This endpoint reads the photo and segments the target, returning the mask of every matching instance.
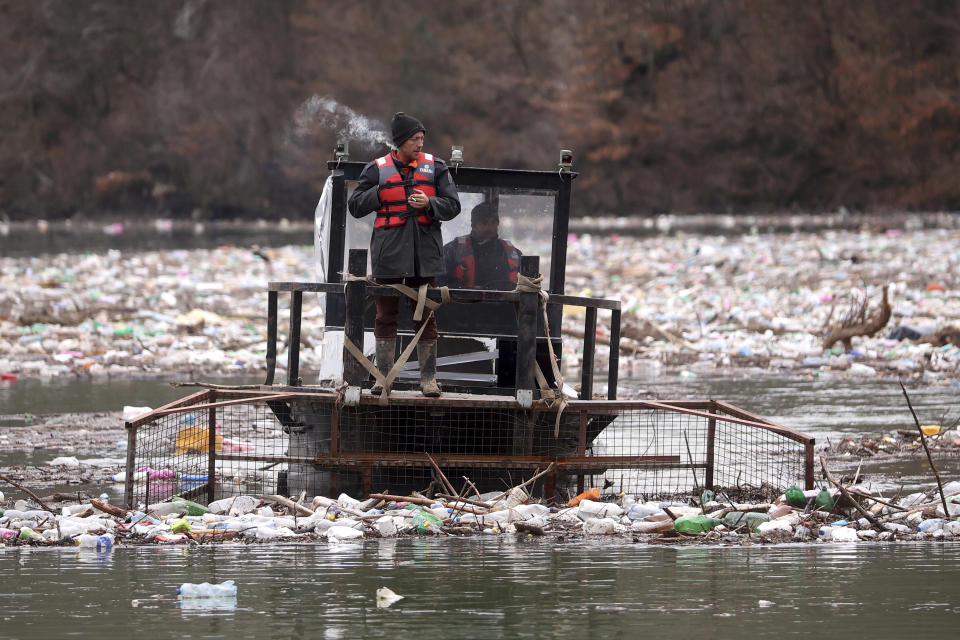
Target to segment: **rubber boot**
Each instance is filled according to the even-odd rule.
[[[422,393],[425,397],[439,397],[441,394],[441,390],[436,380],[436,356],[437,340],[426,341],[421,340],[417,345],[420,374],[420,381]]]
[[[378,371],[385,376],[395,364],[396,338],[376,338],[375,360]],[[380,395],[383,389],[379,382],[376,382],[371,389],[371,394],[376,395]]]

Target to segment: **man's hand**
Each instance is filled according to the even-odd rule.
[[[429,206],[429,197],[420,189],[415,188],[412,195],[408,199],[408,203],[412,208],[420,210],[425,209]]]

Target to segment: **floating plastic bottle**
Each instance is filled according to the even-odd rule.
[[[114,540],[113,536],[109,534],[103,535],[99,535],[82,534],[77,541],[78,546],[85,548],[93,548],[99,551],[111,551],[113,546]]]
[[[200,516],[210,512],[209,508],[203,505],[179,497],[172,498],[172,502],[185,505],[187,506],[187,514],[190,516]]]
[[[442,525],[442,520],[436,515],[421,508],[417,508],[414,513],[412,520],[412,524],[418,533],[438,533]]]
[[[218,584],[213,584],[205,582],[197,584],[189,583],[182,584],[177,590],[177,594],[181,599],[200,598],[227,598],[236,597],[237,593],[237,588],[233,580],[228,580]]]
[[[816,497],[815,500],[815,505],[818,510],[828,511],[828,512],[833,510],[835,502],[829,491],[824,487]]]
[[[804,491],[795,485],[788,488],[785,493],[785,496],[787,504],[792,507],[801,508],[805,507],[807,503],[807,499],[805,496]]]
[[[683,516],[674,521],[674,529],[683,533],[689,533],[693,534],[707,532],[711,530],[722,523],[721,519],[712,518],[705,515],[696,515],[694,516]]]
[[[943,528],[945,520],[940,518],[922,520],[917,527],[917,531],[924,532],[931,532]]]
[[[723,524],[729,527],[734,528],[745,526],[752,531],[756,529],[761,524],[771,520],[770,516],[766,513],[752,512],[729,512],[722,519]]]

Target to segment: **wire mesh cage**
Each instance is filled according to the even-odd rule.
[[[812,487],[813,439],[721,402],[572,401],[560,410],[540,403],[526,410],[511,398],[496,396],[456,396],[433,399],[399,393],[386,406],[366,395],[357,406],[344,406],[340,395],[331,391],[264,391],[205,390],[128,422],[128,448],[126,498],[127,506],[156,503],[176,495],[203,502],[241,494],[320,495],[428,492],[440,490],[437,468],[455,485],[471,485],[480,491],[499,491],[515,485],[543,470],[550,471],[529,489],[538,499],[562,501],[589,486],[607,487],[645,497],[685,496],[703,488],[719,489],[731,494],[767,496],[794,484]]]

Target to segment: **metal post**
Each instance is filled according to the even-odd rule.
[[[609,361],[608,384],[608,400],[615,400],[617,396],[619,357],[619,348],[621,329],[620,323],[621,317],[621,311],[618,309],[611,311],[611,322],[610,345]]]
[[[581,458],[585,457],[586,445],[587,413],[585,409],[581,409],[580,414],[580,420],[578,437],[577,456]],[[577,475],[577,493],[580,494],[584,492],[584,475],[581,473]]]
[[[581,383],[580,400],[592,400],[594,367],[597,314],[597,307],[587,307],[584,330],[583,350],[581,372]]]
[[[207,499],[208,503],[215,501],[215,496],[216,482],[215,478],[216,466],[216,422],[217,408],[213,407],[208,410],[208,443],[209,449],[207,479]],[[217,397],[217,392],[212,389],[210,397],[210,403],[216,402]]]
[[[278,291],[268,291],[267,345],[266,360],[267,374],[264,384],[268,386],[273,384],[274,380],[276,366],[277,344],[277,338],[278,328],[277,324],[278,306]]]
[[[560,184],[555,200],[554,224],[551,251],[551,267],[549,293],[563,294],[565,282],[566,259],[572,184],[573,175],[567,174],[559,174]]]
[[[716,418],[709,418],[708,425],[706,449],[706,467],[704,484],[706,489],[713,489],[714,483],[715,461]],[[716,415],[716,409],[711,407],[708,412]]]
[[[301,386],[302,382],[299,375],[299,356],[301,325],[302,302],[303,292],[298,290],[291,293],[291,298],[288,343],[288,384],[292,386]]]
[[[136,437],[138,426],[132,426],[128,421],[125,426],[127,431],[127,444],[126,467],[124,494],[125,507],[128,509],[133,509],[134,471],[136,467]]]
[[[517,344],[516,367],[516,388],[521,404],[527,404],[520,397],[529,393],[532,400],[532,391],[535,387],[536,341],[538,322],[538,294],[534,292],[521,294],[521,298],[517,306]],[[529,278],[535,277],[539,272],[539,256],[521,256],[520,273]]]
[[[335,170],[332,174],[332,192],[328,263],[327,268],[327,282],[341,282],[341,273],[343,266],[343,258],[345,242],[347,189],[343,170]]]
[[[349,339],[359,349],[363,350],[364,330],[364,309],[365,285],[362,280],[350,280],[345,287],[346,316],[344,326],[345,340]],[[343,379],[346,384],[352,386],[359,386],[363,381],[365,370],[359,362],[347,351],[345,346],[343,354]],[[366,275],[367,251],[362,249],[352,249],[349,253],[349,273],[354,276],[362,277]]]

